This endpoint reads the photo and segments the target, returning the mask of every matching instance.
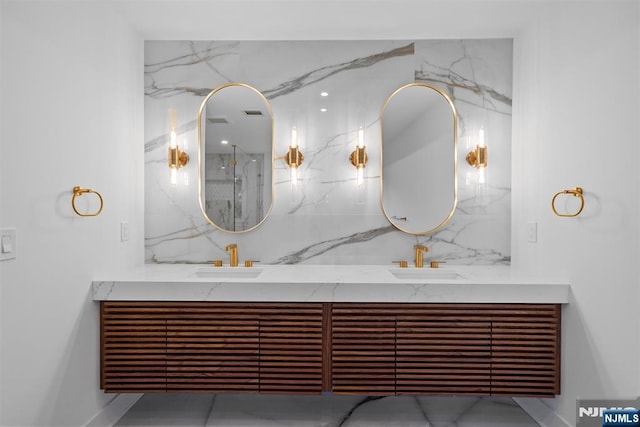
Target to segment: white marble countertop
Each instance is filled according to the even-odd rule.
[[[569,280],[533,277],[520,274],[505,266],[447,266],[436,269],[399,268],[395,266],[363,265],[258,265],[250,268],[242,267],[214,267],[210,265],[179,264],[171,265],[148,264],[136,269],[105,275],[93,281],[93,299],[115,301],[217,301],[294,302],[399,302],[418,303],[422,302],[439,303],[555,303],[566,304],[569,300]]]

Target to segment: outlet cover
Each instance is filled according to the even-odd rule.
[[[121,242],[125,242],[129,240],[129,226],[128,222],[124,221],[120,223],[120,229],[121,233],[120,238],[121,236]]]
[[[528,242],[533,243],[537,243],[537,222],[528,222],[527,227],[528,225]]]

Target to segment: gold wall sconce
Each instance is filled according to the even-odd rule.
[[[476,149],[469,152],[466,157],[467,162],[473,167],[478,168],[483,168],[487,167],[487,146],[477,146]]]
[[[483,127],[481,127],[478,133],[478,142],[475,149],[471,151],[467,154],[466,159],[469,165],[478,169],[478,184],[485,184],[486,182],[485,170],[488,164],[488,150],[486,145],[485,136],[485,132]]]
[[[187,165],[189,161],[189,157],[188,154],[180,149],[177,143],[177,113],[176,109],[169,109],[169,129],[170,141],[168,151],[168,165],[170,169],[171,177],[171,185],[175,187],[177,183],[177,170]]]
[[[487,167],[487,163],[488,157],[487,148],[485,140],[485,135],[484,128],[481,127],[478,134],[478,143],[475,150],[470,151],[467,155],[466,158],[467,161],[471,166],[479,169]]]
[[[368,159],[366,152],[366,148],[364,144],[364,130],[361,126],[358,131],[358,140],[357,145],[355,150],[351,153],[349,158],[351,163],[357,169],[356,176],[356,183],[359,189],[364,186],[364,169],[366,166]]]
[[[297,185],[298,177],[298,170],[299,166],[303,163],[304,157],[302,153],[300,152],[298,144],[297,130],[294,125],[291,132],[291,139],[288,152],[284,157],[285,161],[290,168],[291,176],[291,181],[292,185]]]

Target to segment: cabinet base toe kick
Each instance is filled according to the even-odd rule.
[[[560,326],[561,306],[557,304],[498,304],[322,303],[157,302],[100,301],[101,388],[110,393],[234,393],[359,395],[382,396],[402,395],[554,397],[560,393]]]

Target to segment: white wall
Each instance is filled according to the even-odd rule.
[[[640,358],[638,245],[639,229],[638,142],[640,138],[639,6],[637,2],[564,2],[542,7],[516,40],[515,50],[513,180],[513,265],[540,274],[558,274],[570,278],[572,283],[571,302],[563,312],[562,396],[545,402],[571,425],[575,425],[576,398],[631,398],[640,394]],[[581,185],[585,191],[585,211],[577,219],[559,218],[551,212],[550,201],[555,192]],[[527,221],[538,222],[538,244],[527,242]]]
[[[1,172],[2,168],[2,160],[0,160],[0,202],[5,200],[5,187],[3,184],[4,178]],[[1,374],[3,363],[2,356],[3,330],[2,317],[0,314],[0,372]],[[3,287],[4,277],[2,265],[0,262],[0,309],[3,305]],[[0,100],[4,98],[4,92],[2,83],[3,69],[3,60],[0,49]],[[3,13],[3,4],[0,0],[0,48],[3,46],[3,21],[2,17]],[[1,207],[4,203],[3,201],[0,205],[0,227],[5,226],[3,211]],[[4,129],[4,118],[3,109],[0,107],[0,129]],[[3,138],[2,132],[0,130],[0,155],[2,154]],[[4,390],[0,384],[0,402],[3,401]],[[3,414],[2,404],[0,403],[0,425],[2,424]]]
[[[640,16],[637,2],[518,1],[324,2],[256,2],[256,13],[246,14],[247,2],[217,2],[210,10],[190,15],[187,2],[164,1],[161,6],[134,0],[117,5],[145,39],[342,39],[515,37],[513,176],[513,265],[535,272],[566,275],[572,282],[572,302],[563,313],[563,395],[545,403],[561,417],[574,424],[576,397],[626,397],[640,394],[640,333],[638,257],[640,196],[637,167],[640,114],[639,36]],[[2,130],[0,134],[0,227],[17,226],[21,251],[18,260],[0,263],[1,293],[0,424],[77,424],[88,419],[105,403],[97,384],[97,327],[95,307],[89,300],[89,282],[93,272],[142,261],[142,156],[137,124],[141,117],[142,42],[99,3],[42,4],[10,2],[2,5]],[[103,216],[92,219],[73,218],[68,205],[72,185],[91,186],[103,191],[107,205]],[[559,219],[550,212],[550,197],[557,191],[579,185],[586,190],[586,211],[577,219]],[[118,242],[119,221],[130,220],[133,239],[125,245]],[[538,244],[527,243],[526,222],[538,222]],[[110,165],[126,159],[116,170]],[[102,102],[87,108],[94,99]],[[23,183],[29,191],[16,188]]]
[[[91,278],[98,272],[143,263],[143,142],[141,121],[143,116],[143,41],[110,8],[98,2],[40,2],[6,1],[2,3],[1,37],[2,81],[0,151],[0,227],[17,227],[18,255],[17,260],[0,262],[1,293],[0,399],[0,425],[83,425],[111,399],[99,390],[98,347],[98,310],[90,295]],[[70,209],[71,189],[76,185],[93,188],[101,192],[105,200],[104,214],[94,218],[78,218]],[[131,237],[127,243],[120,243],[120,221],[129,221]]]

